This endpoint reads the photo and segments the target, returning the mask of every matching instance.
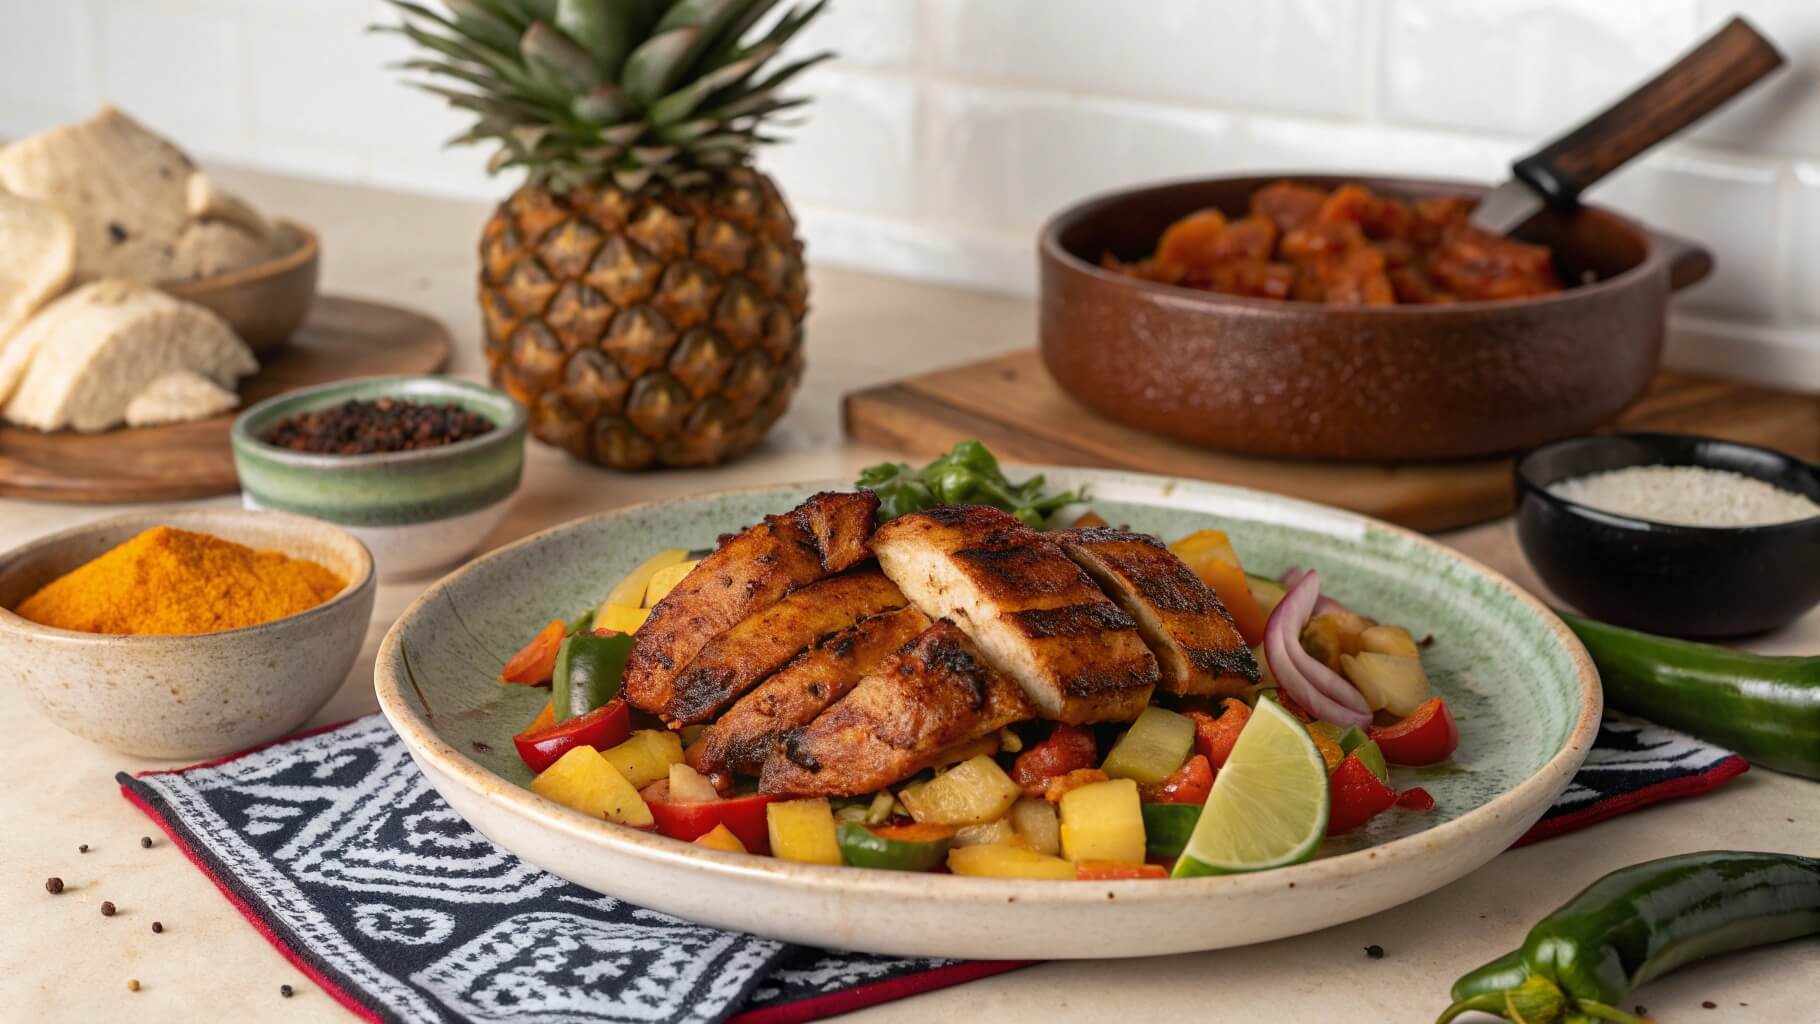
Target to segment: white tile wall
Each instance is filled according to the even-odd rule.
[[[1714,248],[1720,266],[1712,280],[1678,300],[1674,359],[1820,386],[1820,1],[1812,0],[835,0],[800,49],[835,48],[841,58],[801,82],[818,100],[793,144],[763,157],[797,204],[814,259],[982,287],[1027,292],[1034,286],[1032,234],[1045,216],[1083,194],[1147,180],[1244,170],[1351,169],[1482,179],[1499,177],[1510,160],[1632,86],[1740,8],[1778,41],[1795,65],[1759,92],[1601,187],[1597,199]],[[311,175],[492,199],[510,188],[483,175],[484,152],[440,148],[464,123],[434,99],[405,89],[384,65],[409,52],[403,40],[362,30],[388,10],[379,0],[0,0],[0,137],[28,133],[115,100],[203,155]]]

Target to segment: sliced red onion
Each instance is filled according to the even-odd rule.
[[[1319,597],[1319,573],[1311,570],[1299,575],[1267,620],[1263,649],[1272,674],[1294,700],[1318,719],[1341,725],[1365,727],[1373,721],[1370,710],[1356,688],[1302,648],[1299,635],[1312,616]]]
[[[1332,598],[1322,595],[1316,600],[1310,616],[1328,613],[1347,615],[1357,615],[1343,604]],[[1291,567],[1280,576],[1279,581],[1285,588],[1293,587],[1301,578],[1313,570]]]

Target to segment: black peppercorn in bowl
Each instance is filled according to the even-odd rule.
[[[1545,444],[1522,455],[1514,464],[1519,542],[1539,577],[1557,596],[1591,617],[1643,631],[1688,638],[1717,639],[1763,632],[1783,626],[1820,604],[1820,514],[1755,525],[1721,526],[1663,522],[1599,508],[1587,494],[1576,501],[1558,492],[1566,481],[1634,467],[1693,467],[1723,471],[1772,485],[1781,492],[1820,503],[1820,468],[1785,453],[1740,443],[1689,435],[1635,433],[1584,436]],[[1677,499],[1694,507],[1728,500],[1728,494],[1701,490],[1717,481],[1686,484]]]
[[[440,375],[352,379],[284,393],[250,407],[235,420],[230,436],[245,506],[309,515],[345,527],[372,548],[381,579],[409,578],[449,567],[477,550],[503,517],[521,479],[526,433],[524,409],[502,392],[484,385]]]

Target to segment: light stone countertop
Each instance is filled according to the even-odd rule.
[[[1050,963],[877,1008],[850,1018],[869,1022],[994,1019],[1070,1021],[1422,1021],[1439,1012],[1453,977],[1516,945],[1531,922],[1609,869],[1658,856],[1713,847],[1820,852],[1820,784],[1755,769],[1712,796],[1662,805],[1568,836],[1502,855],[1472,875],[1405,906],[1323,932],[1254,947],[1164,958]],[[0,1019],[27,1021],[348,1021],[350,1016],[287,963],[163,837],[148,851],[137,840],[157,829],[119,795],[113,773],[168,765],[128,758],[74,739],[47,722],[16,686],[0,693],[0,844]],[[490,547],[579,516],[651,499],[781,480],[845,477],[886,454],[842,439],[838,398],[848,389],[1033,343],[1035,310],[1030,302],[823,268],[814,275],[807,375],[792,408],[760,451],[733,466],[705,471],[620,475],[592,468],[536,443],[530,446],[524,487]],[[267,209],[315,225],[324,238],[324,289],[419,308],[448,322],[456,337],[455,374],[481,375],[473,256],[483,206],[247,172],[223,172],[223,179]],[[1636,999],[1667,1021],[1811,1021],[1820,984],[1820,949],[1810,942],[1730,957],[1652,983]],[[427,582],[381,586],[365,648],[345,687],[316,718],[320,723],[373,711],[370,667],[384,630]],[[0,500],[0,550],[82,520],[126,509]],[[1442,539],[1533,588],[1508,521],[1448,535]],[[1820,652],[1820,612],[1752,646],[1785,653]],[[60,875],[71,889],[52,899],[42,884]],[[103,898],[122,908],[111,920],[96,912]],[[1385,959],[1368,960],[1365,945],[1382,945]],[[295,986],[296,998],[280,1000],[279,984]]]

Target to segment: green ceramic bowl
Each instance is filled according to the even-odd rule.
[[[1569,782],[1593,740],[1600,714],[1598,678],[1582,646],[1554,614],[1505,578],[1418,534],[1341,511],[1281,497],[1200,482],[1093,470],[1028,467],[1010,469],[1013,479],[1041,470],[1056,488],[1088,487],[1092,506],[1109,520],[1172,539],[1202,528],[1226,529],[1251,570],[1276,575],[1294,564],[1321,569],[1332,595],[1363,612],[1437,638],[1423,662],[1457,717],[1463,743],[1451,763],[1429,769],[1393,768],[1394,785],[1427,787],[1438,803],[1428,814],[1397,810],[1330,844],[1311,862],[1254,874],[1177,880],[1089,883],[990,879],[812,865],[710,850],[584,816],[534,794],[511,741],[548,698],[542,691],[497,682],[498,666],[544,623],[591,606],[625,573],[658,548],[712,546],[717,536],[782,511],[831,482],[721,493],[623,509],[558,526],[486,555],[434,584],[397,620],[381,647],[375,665],[377,700],[431,784],[478,830],[524,859],[598,891],[690,919],[800,943],[896,954],[1031,959],[1156,955],[1270,940],[1356,919],[1432,891],[1489,861],[1525,831]]]
[[[501,519],[521,480],[526,432],[525,410],[501,391],[482,385],[446,377],[429,375],[369,378],[333,383],[284,393],[250,407],[236,419],[230,435],[245,506],[254,509],[277,509],[338,524],[358,536],[372,550],[382,579],[407,578],[446,568],[475,551]],[[348,456],[303,453],[270,445],[260,440],[273,425],[288,417],[355,399],[370,400],[387,397],[429,404],[454,404],[493,421],[497,429],[479,437],[444,446],[394,453]]]

